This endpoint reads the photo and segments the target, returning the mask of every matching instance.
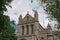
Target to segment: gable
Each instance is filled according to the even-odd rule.
[[[33,18],[31,15],[27,14],[23,19],[25,21],[31,21]]]

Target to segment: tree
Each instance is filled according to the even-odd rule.
[[[12,2],[12,0],[0,0],[0,25],[1,27],[4,26],[4,22],[6,22],[2,19],[4,19],[4,14],[3,16],[4,11],[7,11],[6,5],[7,6],[11,7],[12,6],[8,4]]]
[[[50,18],[56,18],[57,22],[58,22],[58,26],[57,27],[58,30],[56,34],[60,39],[60,0],[41,0],[41,2],[46,4],[46,6],[45,11],[49,14],[53,16]]]
[[[12,25],[14,25],[13,22],[11,22],[8,16],[4,15],[4,11],[7,11],[7,9],[6,6],[12,7],[8,4],[12,2],[12,0],[0,0],[0,40],[17,40],[16,38],[17,38],[16,35],[14,34],[15,30],[14,27]],[[12,25],[11,25],[12,24]]]
[[[17,38],[16,35],[14,34],[15,33],[15,30],[14,27],[12,25],[14,25],[13,21],[11,22],[8,16],[2,15],[2,18],[0,19],[1,21],[0,21],[1,23],[0,24],[2,24],[0,25],[0,40],[18,40],[16,39]],[[4,22],[2,23],[2,22]],[[13,24],[11,25],[11,24]]]
[[[10,3],[14,0],[0,0],[0,14],[3,14],[5,10],[6,12],[7,10],[6,6],[7,6],[11,7],[12,6],[8,4]]]

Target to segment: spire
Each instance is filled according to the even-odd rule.
[[[22,15],[20,13],[19,19],[22,19]]]
[[[35,17],[39,15],[38,14],[37,10],[32,9],[32,10],[34,13],[34,15]]]
[[[38,14],[37,10],[33,10],[34,14],[35,21],[38,21]]]
[[[37,11],[33,12],[35,13],[34,16],[37,17],[38,17],[38,12]]]
[[[27,11],[27,14],[29,14],[29,11]]]
[[[50,29],[52,29],[49,23],[48,24],[47,28]]]

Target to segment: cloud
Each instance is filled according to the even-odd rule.
[[[12,8],[6,7],[8,8],[8,12],[5,12],[5,15],[7,15],[11,18],[9,19],[12,20],[16,21],[16,24],[18,24],[18,18],[21,13],[23,17],[26,15],[27,11],[29,11],[29,14],[33,16],[34,16],[34,12],[31,10],[33,9],[37,10],[39,15],[39,22],[41,25],[46,27],[46,26],[48,23],[48,19],[46,19],[47,16],[44,11],[43,8],[39,3],[39,1],[35,1],[32,3],[31,4],[31,0],[14,0],[11,4]],[[43,16],[44,16],[44,17],[43,18]]]

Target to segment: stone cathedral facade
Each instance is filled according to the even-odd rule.
[[[30,14],[29,16],[29,12],[28,11],[26,15],[23,19],[21,14],[19,17],[18,26],[18,31],[17,36],[18,36],[17,40],[53,40],[53,35],[51,25],[50,27],[49,23],[46,29],[42,27],[40,23],[39,24],[38,15],[39,15],[37,11],[36,13],[35,11],[34,16],[33,18]]]

